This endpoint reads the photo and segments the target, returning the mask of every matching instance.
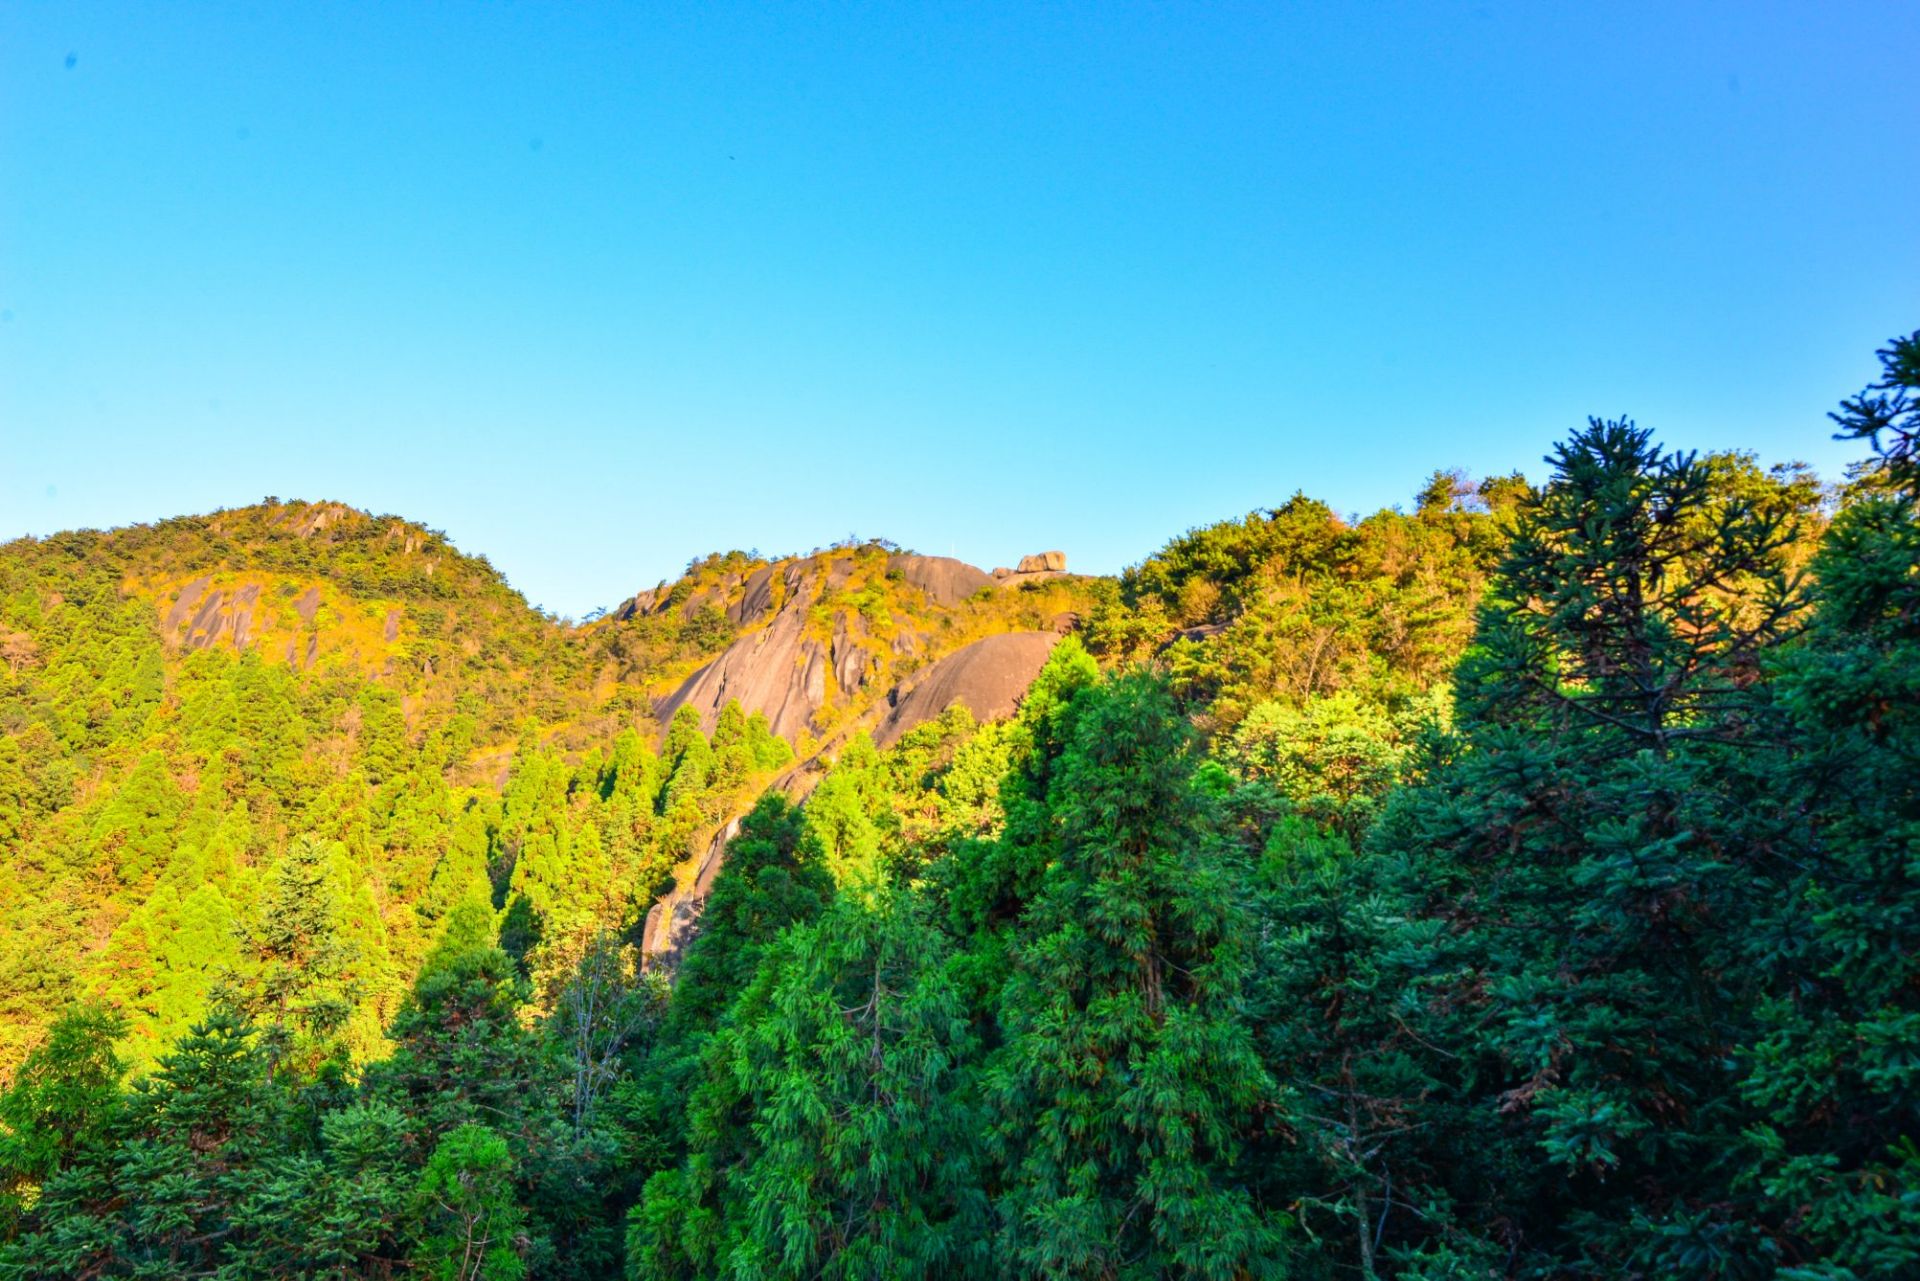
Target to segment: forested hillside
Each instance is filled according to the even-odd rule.
[[[0,1277],[1410,1277],[1896,1277],[1920,1271],[1920,333],[1879,352],[1883,375],[1834,416],[1871,454],[1841,486],[1742,455],[1678,453],[1633,423],[1595,420],[1555,443],[1538,480],[1434,475],[1404,509],[1351,520],[1307,496],[1177,537],[1115,580],[1037,572],[1012,582],[870,542],[780,560],[720,554],[586,625],[546,618],[430,530],[329,505],[283,504],[0,548],[0,1036]],[[661,897],[699,905],[697,925],[671,953],[645,954],[646,912]],[[975,646],[1014,638],[1020,696],[989,708]]]
[[[75,1000],[103,1002],[130,1020],[119,1051],[144,1069],[200,1016],[216,991],[305,986],[272,999],[307,1029],[309,1058],[358,1063],[387,1052],[384,1036],[425,957],[464,903],[499,917],[515,959],[546,986],[599,930],[634,931],[658,891],[772,778],[884,703],[896,681],[979,638],[1042,626],[1085,601],[1077,578],[992,586],[962,598],[916,586],[915,559],[872,543],[773,562],[736,553],[701,558],[645,607],[579,627],[539,615],[486,564],[419,526],[337,505],[268,502],[259,506],[140,527],[15,542],[0,549],[0,857],[0,1073],[9,1073],[58,1009]],[[732,697],[673,718],[674,689],[735,642],[753,651],[776,611],[745,608],[754,578],[783,586],[811,631],[880,649],[855,678],[842,641],[836,669],[850,678],[786,718],[784,739]],[[769,710],[786,701],[795,675],[774,665],[758,692]],[[277,909],[301,907],[312,926],[276,920]],[[324,947],[309,935],[321,927],[341,936]]]

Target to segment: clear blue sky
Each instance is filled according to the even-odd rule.
[[[0,537],[142,521],[280,496],[337,499],[422,520],[494,560],[533,601],[570,615],[612,602],[714,548],[806,549],[858,532],[990,565],[1058,546],[1078,569],[1118,570],[1188,527],[1310,492],[1350,512],[1406,501],[1434,467],[1540,473],[1545,447],[1590,413],[1631,414],[1671,443],[1806,459],[1832,475],[1854,451],[1829,441],[1824,412],[1873,374],[1873,348],[1920,325],[1919,4],[839,5],[330,4],[108,5],[11,1],[0,7]]]

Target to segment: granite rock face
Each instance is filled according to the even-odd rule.
[[[210,578],[202,576],[186,584],[163,617],[162,630],[167,639],[188,651],[207,649],[225,643],[237,650],[246,649],[253,636],[255,613],[259,605],[262,585],[257,582],[242,583],[228,590],[209,590]]]
[[[1054,631],[1022,631],[987,637],[964,647],[929,666],[893,696],[891,709],[872,732],[876,747],[888,747],[913,728],[934,719],[955,703],[964,705],[982,722],[1011,716],[1061,637]]]
[[[681,706],[691,705],[701,714],[703,727],[710,731],[726,702],[737,699],[748,714],[764,713],[775,733],[793,739],[811,730],[813,719],[826,701],[826,674],[830,663],[827,646],[807,634],[808,611],[815,598],[811,585],[803,583],[765,627],[741,637],[658,704],[655,715],[664,725]]]
[[[954,558],[900,554],[888,558],[888,572],[897,572],[908,583],[922,591],[929,600],[938,605],[949,606],[957,604],[982,588],[993,585],[991,577],[976,567]]]
[[[655,719],[663,726],[683,707],[694,707],[709,732],[729,700],[765,717],[773,730],[808,752],[770,786],[802,805],[842,747],[863,731],[882,749],[958,704],[983,722],[1012,716],[1063,635],[1078,625],[1077,611],[1020,610],[1015,598],[981,590],[996,587],[996,578],[958,560],[892,552],[881,562],[871,550],[838,549],[804,558],[737,568],[701,580],[692,590],[660,588],[632,599],[615,618],[719,607],[742,633],[655,705]],[[708,835],[681,870],[679,882],[650,907],[642,949],[648,963],[673,967],[696,932],[713,879],[722,865],[738,818]],[[1021,571],[1005,571],[1007,588],[1062,577],[1065,555],[1053,551],[1024,559]],[[1023,630],[991,631],[1011,624]]]
[[[993,635],[969,644],[922,669],[893,690],[879,707],[884,710],[871,734],[876,745],[885,748],[917,726],[931,720],[956,703],[964,705],[981,721],[1011,716],[1061,638],[1055,631],[1023,631]],[[695,934],[713,883],[725,860],[727,844],[739,830],[738,816],[720,827],[706,843],[690,881],[671,889],[650,907],[643,929],[642,954],[648,965],[675,966]],[[815,762],[801,762],[771,786],[801,804],[821,777]],[[720,693],[717,685],[697,691],[699,697],[710,698]],[[688,683],[694,685],[721,663],[717,660]],[[768,632],[781,628],[785,609]]]
[[[710,731],[727,702],[737,699],[748,714],[765,714],[774,732],[793,740],[819,728],[818,719],[828,704],[862,706],[884,689],[895,661],[917,654],[927,639],[916,630],[994,582],[980,569],[956,559],[897,553],[886,556],[883,569],[890,584],[889,607],[873,618],[837,592],[857,589],[856,573],[875,573],[873,561],[860,568],[854,553],[832,552],[760,566],[680,601],[684,612],[709,604],[723,606],[728,620],[746,632],[656,705],[656,718],[664,725],[681,706],[693,705]],[[658,590],[633,597],[615,617],[619,619],[664,609],[667,593]],[[901,596],[900,583],[912,590]]]
[[[772,612],[776,603],[774,580],[775,564],[760,568],[747,578],[743,593],[726,611],[730,620],[737,625],[750,626],[758,623]]]

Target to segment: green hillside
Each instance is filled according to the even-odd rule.
[[[423,959],[462,902],[515,917],[522,960],[542,976],[568,964],[582,932],[634,927],[670,874],[773,775],[887,694],[887,680],[980,636],[1033,624],[1086,599],[1078,580],[1027,585],[944,606],[881,570],[887,552],[864,546],[773,562],[710,555],[662,590],[658,610],[573,627],[534,611],[489,564],[419,526],[340,504],[275,503],[105,532],[86,531],[0,546],[0,637],[7,663],[0,692],[0,819],[7,875],[0,887],[0,1069],[10,1072],[56,1011],[75,999],[107,1001],[131,1020],[123,1052],[144,1067],[189,1027],[221,984],[255,985],[277,964],[260,919],[290,851],[311,839],[323,853],[303,875],[335,903],[354,958],[325,984],[343,1012],[341,1051],[354,1063],[385,1052],[384,1034]],[[657,723],[655,702],[752,627],[729,623],[724,612],[754,568],[852,571],[812,612],[816,631],[844,612],[916,642],[860,690],[844,691],[796,741],[775,741],[763,717],[735,714],[703,727]]]
[[[1179,535],[1115,579],[1036,568],[1000,578],[874,541],[775,559],[723,553],[579,626],[548,618],[431,530],[331,504],[280,504],[0,547],[0,1277],[1388,1277],[1896,1277],[1920,1271],[1920,333],[1880,352],[1884,375],[1834,416],[1871,454],[1841,487],[1743,455],[1675,452],[1632,423],[1597,420],[1563,435],[1536,476],[1410,478],[1407,507],[1352,519],[1307,496]],[[650,950],[647,915],[664,894],[695,926]]]

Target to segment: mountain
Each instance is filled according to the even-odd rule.
[[[393,1005],[457,902],[539,903],[540,932],[638,921],[660,889],[777,773],[818,776],[805,764],[866,727],[896,735],[959,701],[987,718],[1009,713],[1052,639],[1091,607],[1089,580],[1054,573],[992,577],[966,564],[869,543],[772,561],[725,553],[696,560],[681,579],[635,596],[607,617],[574,627],[535,611],[489,564],[418,524],[333,503],[273,502],[198,517],[16,541],[0,549],[0,640],[8,660],[0,695],[0,815],[8,833],[0,917],[0,1071],[11,1065],[61,1002],[89,994],[125,1004],[144,1056],[159,1051],[221,983],[246,981],[268,963],[253,942],[262,895],[296,837],[319,835],[335,849],[326,887],[361,938],[355,969],[341,978],[357,1053],[374,1053]],[[972,679],[947,679],[896,707],[951,655],[1016,635],[1043,639]],[[620,797],[592,794],[617,772]],[[683,706],[698,725],[674,725]]]
[[[286,504],[0,546],[0,1148],[0,1276],[927,1277],[1911,1276],[1920,1271],[1915,1117],[1920,1115],[1920,466],[1920,332],[1881,351],[1884,375],[1833,417],[1876,455],[1833,488],[1796,466],[1665,449],[1632,422],[1593,420],[1553,448],[1546,482],[1435,474],[1403,509],[1350,518],[1307,496],[1184,532],[1113,579],[1069,575],[1056,552],[993,573],[871,542],[776,559],[719,553],[579,627],[547,618],[430,530],[332,504]]]
[[[662,722],[683,706],[693,707],[709,731],[728,701],[768,717],[773,732],[800,744],[816,744],[860,720],[884,696],[890,704],[900,681],[966,644],[1010,631],[1057,633],[1072,628],[1091,601],[1085,581],[1067,576],[1026,575],[996,580],[959,560],[903,554],[885,544],[873,543],[765,563],[732,556],[699,564],[680,582],[631,598],[597,629],[615,643],[622,632],[664,618],[677,627],[731,638],[720,654],[688,675],[655,705]]]

